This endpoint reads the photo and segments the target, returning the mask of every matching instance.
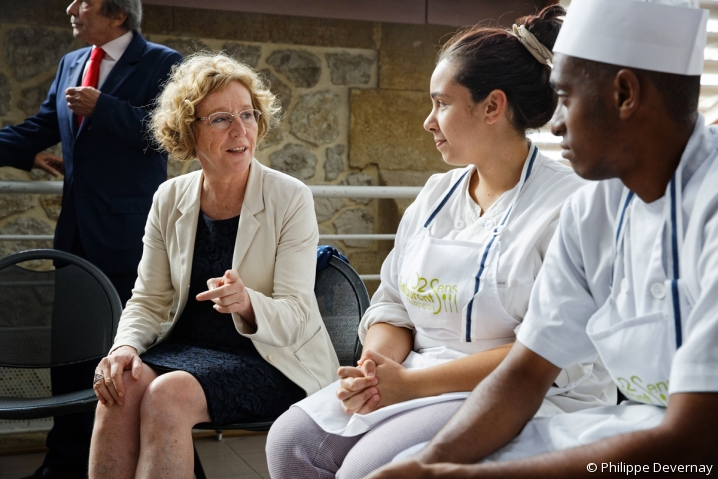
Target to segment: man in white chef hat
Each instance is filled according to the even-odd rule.
[[[583,178],[597,180],[577,192],[564,205],[559,226],[533,290],[529,310],[519,332],[517,342],[503,363],[473,391],[467,402],[427,446],[415,455],[377,471],[371,478],[406,477],[575,477],[593,472],[620,475],[658,471],[709,475],[718,451],[718,128],[705,126],[705,119],[697,112],[708,12],[691,7],[691,2],[645,2],[630,0],[573,0],[556,44],[552,81],[560,101],[552,123],[553,133],[562,137],[563,155]],[[560,370],[574,363],[593,361],[598,354],[627,400],[620,405],[531,420]]]

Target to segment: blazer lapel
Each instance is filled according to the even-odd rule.
[[[177,259],[180,269],[180,286],[178,298],[178,309],[175,317],[179,317],[183,310],[188,298],[192,260],[196,237],[197,226],[200,210],[200,196],[203,174],[200,174],[192,181],[178,204],[177,208],[181,215],[175,223],[175,233],[177,240],[178,252]]]
[[[65,95],[65,88],[79,86],[81,83],[82,73],[91,51],[90,47],[86,52],[80,55],[77,59],[74,64],[70,65],[67,82],[62,90],[57,92],[58,95]],[[69,111],[68,119],[70,131],[77,135],[79,129],[77,122],[76,117],[72,111]]]
[[[135,32],[132,40],[123,54],[112,69],[100,88],[100,92],[110,95],[114,95],[121,85],[135,72],[138,61],[139,62],[146,47],[147,42],[139,33]]]
[[[255,215],[264,210],[263,185],[263,176],[264,178],[263,166],[254,158],[252,162],[239,222],[232,263],[233,269],[238,270],[252,242],[260,224]]]

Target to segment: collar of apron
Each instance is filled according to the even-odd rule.
[[[530,176],[537,156],[538,150],[534,144],[530,142],[529,152],[523,167],[521,178],[514,198],[506,214],[500,224],[496,227],[492,233],[495,236],[499,235],[506,223],[524,185]],[[469,172],[473,172],[473,168],[468,168],[454,184],[450,188],[436,208],[429,216],[423,226],[427,228],[443,208],[462,182],[463,181],[470,178]]]

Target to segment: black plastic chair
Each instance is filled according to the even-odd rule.
[[[110,281],[98,268],[87,261],[69,253],[47,249],[37,249],[19,253],[0,259],[0,368],[29,369],[50,368],[94,360],[98,361],[106,355],[112,344],[122,310],[120,298]],[[92,387],[92,377],[87,377],[87,390],[46,397],[0,397],[0,420],[26,420],[57,416],[93,409],[98,401]]]
[[[341,365],[355,365],[361,354],[361,344],[358,337],[358,325],[369,304],[369,297],[364,284],[354,269],[349,265],[336,257],[332,256],[329,261],[329,267],[317,273],[315,283],[315,293],[322,318],[329,334]],[[196,424],[195,429],[210,430],[215,430],[220,440],[222,430],[268,431],[276,418],[267,418],[251,422],[219,425],[211,423]],[[194,452],[194,471],[197,479],[207,479],[198,454],[195,447]]]

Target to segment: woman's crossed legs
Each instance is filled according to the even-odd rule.
[[[142,364],[142,372],[138,380],[133,380],[130,370],[124,370],[123,377],[125,389],[122,407],[116,403],[112,405],[98,403],[91,444],[89,474],[91,479],[119,478],[193,478],[193,447],[191,429],[195,424],[210,421],[206,398],[198,381],[187,372],[174,371],[160,376],[146,364]]]

